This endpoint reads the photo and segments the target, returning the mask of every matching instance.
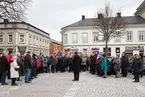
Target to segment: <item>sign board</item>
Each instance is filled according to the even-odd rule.
[[[136,54],[140,55],[139,54],[139,50],[134,50],[133,53],[133,55]]]

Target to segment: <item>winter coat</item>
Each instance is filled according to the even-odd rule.
[[[24,66],[24,58],[21,56],[17,56],[17,62],[19,66]]]
[[[19,72],[15,70],[15,68],[19,68],[19,67],[16,60],[14,58],[13,62],[11,62],[10,66],[11,64],[10,71],[10,77],[13,78],[18,78],[19,76]]]
[[[57,63],[56,59],[55,58],[51,58],[50,61],[51,66],[52,65],[56,65]]]
[[[101,67],[101,69],[105,72],[107,72],[107,67],[108,69],[107,62],[107,57],[106,56],[102,58]]]
[[[120,58],[115,58],[113,61],[114,66],[113,66],[115,70],[120,70]]]
[[[0,74],[2,72],[6,72],[8,70],[9,66],[9,64],[6,57],[4,56],[3,55],[0,59]]]
[[[121,61],[121,68],[123,69],[127,69],[129,66],[129,60],[127,56],[122,56]]]
[[[80,56],[76,55],[73,57],[73,61],[71,62],[73,62],[72,66],[73,72],[80,72],[80,66],[82,62],[82,58],[81,60]]]
[[[10,67],[10,62],[12,58],[12,55],[10,54],[9,53],[6,57],[9,64]]]
[[[26,70],[27,69],[31,69],[32,67],[31,60],[31,56],[30,55],[26,55],[24,59],[24,69]]]
[[[45,57],[43,56],[41,56],[41,66],[43,67],[47,67],[47,62]]]
[[[36,61],[36,67],[37,71],[39,67],[40,69],[41,64],[40,66],[41,63],[39,58],[37,58]]]
[[[82,64],[80,65],[86,65],[87,59],[87,57],[82,57]]]
[[[95,56],[91,56],[90,59],[90,64],[96,64],[96,57]]]
[[[135,72],[137,72],[141,71],[141,68],[142,64],[141,59],[136,59],[136,57],[133,61],[133,63],[132,67]]]

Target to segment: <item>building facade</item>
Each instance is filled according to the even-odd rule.
[[[6,21],[0,23],[0,50],[1,52],[4,51],[7,53],[11,50],[15,54],[17,54],[19,52],[24,54],[25,53],[28,51],[30,51],[32,53],[38,54],[43,53],[45,55],[49,55],[49,47],[50,39],[50,35],[46,32],[28,23],[22,22],[8,22],[8,20],[4,20]]]
[[[97,34],[99,34],[95,28],[94,25],[94,20],[95,22],[96,18],[90,18],[86,19],[83,15],[81,20],[77,22],[62,28],[61,31],[64,51],[68,52],[72,52],[76,51],[81,52],[85,54],[89,54],[93,52],[99,53],[100,52],[104,52],[105,50],[105,43],[99,41],[101,37]],[[139,15],[138,13],[138,16],[136,11],[135,16],[131,16],[121,17],[122,18],[128,23],[126,33],[124,36],[120,37],[116,37],[111,39],[108,44],[110,55],[113,56],[120,55],[121,57],[122,52],[125,52],[131,55],[135,54],[133,53],[138,53],[144,55],[145,53],[145,19],[144,19],[142,14]],[[145,1],[143,3],[145,6]],[[139,12],[138,9],[137,11]]]
[[[56,54],[62,50],[62,43],[61,43],[55,40],[51,39],[50,40],[50,55]]]

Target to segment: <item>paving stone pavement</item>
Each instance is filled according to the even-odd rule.
[[[76,82],[74,82],[72,81],[73,75],[72,73],[58,73],[54,74],[41,74],[39,77],[39,78],[33,80],[32,83],[28,84],[26,84],[23,82],[18,82],[19,86],[15,87],[10,86],[1,86],[0,84],[0,97],[145,97],[145,78],[142,78],[140,83],[132,83],[133,79],[132,80],[132,76],[130,76],[127,78],[119,78],[117,79],[113,77],[115,76],[109,76],[108,78],[104,79],[95,75],[92,75],[88,73],[81,73],[80,76],[80,81]]]

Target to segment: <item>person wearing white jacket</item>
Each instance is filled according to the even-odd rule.
[[[10,76],[12,80],[12,84],[10,85],[15,86],[19,85],[15,83],[17,77],[18,79],[19,77],[19,67],[17,63],[17,57],[15,55],[12,59],[12,60],[10,64]]]

